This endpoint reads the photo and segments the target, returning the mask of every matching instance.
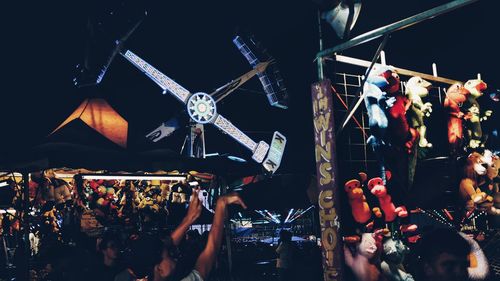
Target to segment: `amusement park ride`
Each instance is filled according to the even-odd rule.
[[[252,159],[258,163],[261,163],[267,172],[274,173],[279,167],[286,143],[286,137],[277,131],[274,132],[273,138],[270,146],[264,141],[256,142],[240,130],[227,119],[217,112],[217,108],[216,103],[221,100],[255,75],[259,77],[271,105],[286,108],[286,107],[278,97],[269,76],[265,74],[265,70],[273,61],[261,62],[238,35],[233,41],[241,52],[253,67],[252,70],[233,80],[219,88],[210,94],[203,92],[192,93],[161,72],[131,51],[127,50],[120,54],[144,73],[164,90],[164,94],[169,93],[186,105],[186,110],[190,117],[195,123],[192,129],[197,130],[202,133],[193,133],[189,136],[191,149],[193,152],[193,142],[197,135],[203,137],[203,124],[212,124],[219,129],[233,138],[252,152]],[[171,125],[179,123],[174,120],[169,120],[157,128],[146,136],[151,141],[156,142],[172,134],[179,127]],[[202,138],[201,143],[204,157],[204,142]],[[279,85],[280,81],[275,83]],[[194,156],[192,152],[190,156]]]

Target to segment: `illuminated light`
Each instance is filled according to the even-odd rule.
[[[291,214],[293,213],[294,209],[293,208],[289,210],[291,211],[289,211],[287,216],[285,220],[285,223],[287,223],[289,219]]]
[[[152,176],[146,175],[84,175],[83,174],[82,179],[105,180],[163,180],[178,181],[182,181],[186,179],[186,176],[178,176],[180,175],[172,176],[156,176],[150,175]]]
[[[314,207],[314,205],[311,205],[310,207],[300,213],[299,215],[295,216],[296,217],[292,219],[288,222],[290,223],[294,221],[295,220],[300,217]]]
[[[0,182],[0,187],[8,186],[10,185],[6,182]]]

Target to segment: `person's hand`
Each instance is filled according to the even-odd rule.
[[[229,205],[238,205],[245,209],[248,207],[246,205],[241,198],[237,193],[234,192],[220,197],[218,198],[217,204],[218,206],[221,205],[225,207]]]
[[[347,266],[349,266],[356,277],[358,281],[375,281],[379,280],[380,272],[376,266],[372,263],[370,261],[367,257],[363,255],[358,253],[352,254],[350,250],[344,245],[344,252],[345,262]]]
[[[202,210],[202,206],[201,202],[199,198],[199,189],[194,189],[190,199],[190,201],[187,213],[185,219],[191,224],[195,222],[196,220],[200,215]]]

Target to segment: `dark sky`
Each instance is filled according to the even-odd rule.
[[[282,165],[282,172],[313,172],[314,161],[310,95],[310,84],[316,80],[316,68],[313,60],[318,49],[317,5],[311,1],[258,0],[254,1],[149,1],[148,16],[126,43],[129,48],[189,90],[208,92],[251,69],[231,41],[236,30],[246,30],[256,35],[277,61],[289,90],[291,100],[288,110],[270,107],[265,96],[247,91],[237,91],[218,105],[218,111],[257,141],[262,140],[269,142],[275,129],[288,136],[287,150]],[[161,94],[161,89],[121,57],[114,59],[100,87],[83,90],[75,88],[72,83],[75,66],[83,60],[87,1],[53,1],[33,4],[26,1],[2,3],[1,23],[2,79],[1,147],[6,151],[31,146],[45,141],[44,137],[69,115],[86,96],[103,96],[130,123],[130,138],[138,139],[180,110],[182,106],[171,96]],[[497,1],[483,0],[458,10],[393,34],[385,49],[389,64],[431,74],[431,62],[437,62],[440,75],[459,80],[473,79],[479,71],[492,90],[500,87],[500,80],[497,70],[499,60],[498,43],[499,30]],[[384,1],[365,1],[359,20],[352,32],[354,36],[449,1]],[[249,159],[250,153],[217,130],[209,128],[207,132],[207,152],[227,153]],[[348,50],[343,54],[369,60],[377,48],[377,41]],[[183,136],[182,132],[155,146],[179,150]],[[330,47],[338,42],[329,26],[323,23],[325,46]],[[259,82],[255,78],[242,88],[261,91]],[[132,149],[141,149],[139,141],[131,140]]]

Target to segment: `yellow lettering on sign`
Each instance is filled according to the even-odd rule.
[[[329,127],[329,122],[331,113],[329,111],[328,113],[322,114],[314,118],[314,123],[315,131],[318,133],[323,130],[323,131],[327,131]]]
[[[322,243],[324,247],[325,250],[331,250],[333,251],[336,247],[337,239],[337,235],[334,228],[330,227],[322,230]]]
[[[318,85],[316,86],[317,94],[317,98],[319,99],[323,97],[324,96],[323,89],[320,85]]]
[[[336,212],[334,208],[332,208],[328,210],[329,212],[323,209],[320,209],[319,213],[320,221],[320,225],[325,227],[332,226],[334,221],[337,216]],[[327,222],[330,222],[330,224],[327,224]]]
[[[333,195],[333,191],[331,190],[324,190],[320,192],[319,197],[319,205],[321,209],[325,209],[325,208],[329,209],[333,207],[334,206]]]
[[[318,101],[317,100],[313,100],[313,115],[316,115],[319,109]]]
[[[325,110],[329,109],[328,108],[328,99],[326,96],[318,100],[318,108],[320,111]]]
[[[320,181],[320,185],[324,185],[328,184],[332,181],[332,177],[330,172],[332,168],[332,167],[331,163],[321,163],[320,168],[320,174],[321,176]]]
[[[324,277],[325,277],[324,280],[327,281],[336,281],[338,276],[338,272],[337,269],[333,268],[328,268],[326,272],[325,270]]]
[[[323,147],[317,144],[315,148],[316,163],[317,161],[318,163],[321,159],[321,156],[325,161],[329,162],[331,158],[331,151],[329,150],[330,144],[330,142],[329,141],[325,147]]]

